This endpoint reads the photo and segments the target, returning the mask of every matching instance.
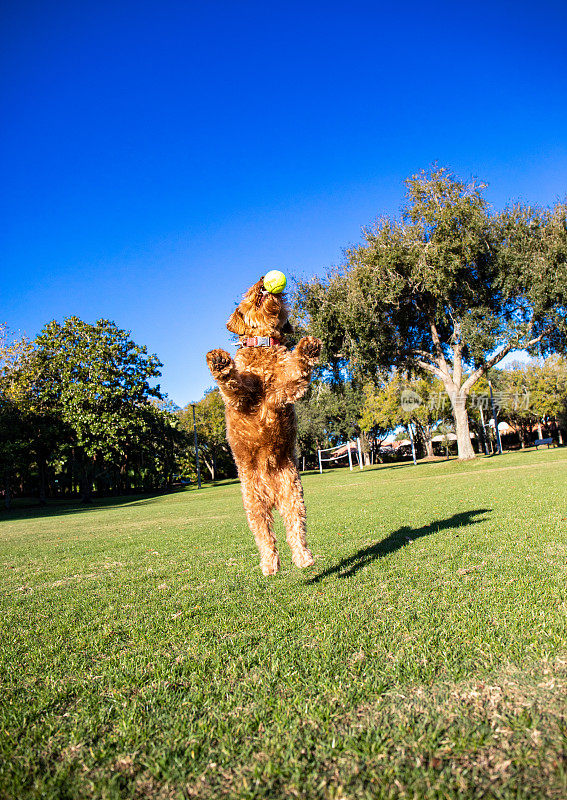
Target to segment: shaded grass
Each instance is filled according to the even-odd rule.
[[[315,567],[303,573],[292,567],[280,524],[282,572],[271,580],[261,577],[255,547],[245,522],[238,484],[122,503],[103,501],[90,510],[49,509],[0,522],[0,565],[3,569],[1,634],[0,797],[245,797],[432,797],[563,797],[567,791],[566,700],[567,455],[561,450],[513,454],[466,464],[443,462],[304,476]]]

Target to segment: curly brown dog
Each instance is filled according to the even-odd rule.
[[[280,562],[273,529],[272,509],[275,505],[283,518],[294,564],[300,568],[313,565],[313,558],[306,541],[306,517],[302,488],[296,465],[296,419],[293,403],[305,393],[322,344],[314,337],[303,337],[292,352],[285,347],[284,328],[289,330],[288,315],[284,295],[265,292],[262,278],[248,290],[227,323],[227,328],[240,337],[241,346],[234,359],[223,349],[214,349],[207,354],[207,363],[219,387],[226,409],[227,436],[238,470],[248,522],[260,552],[260,566],[264,575],[276,574]]]

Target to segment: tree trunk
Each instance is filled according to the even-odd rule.
[[[209,461],[205,455],[201,452],[200,454],[211,477],[211,480],[214,481],[215,479],[215,471],[214,462],[213,460]]]
[[[425,458],[433,458],[434,456],[432,437],[431,426],[427,424],[420,426],[425,452]]]
[[[474,459],[476,455],[472,446],[470,435],[469,421],[466,406],[466,394],[454,391],[449,393],[452,405],[452,410],[455,423],[455,427],[457,438],[459,460],[467,460]]]
[[[418,436],[416,438],[416,444],[423,444],[425,458],[430,458],[434,457],[431,431],[431,427],[426,423],[422,423],[419,419],[414,419],[413,421],[415,425]]]
[[[369,435],[362,433],[360,435],[360,441],[363,460],[364,466],[370,466],[371,462],[370,463],[371,444]]]

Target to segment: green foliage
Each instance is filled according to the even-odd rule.
[[[39,412],[31,381],[29,365],[34,353],[33,344],[25,337],[16,338],[9,330],[5,324],[0,324],[0,479],[6,506],[9,507],[12,495],[18,480],[29,476],[31,459],[51,445],[53,436],[59,434],[60,430],[49,414]]]
[[[364,403],[361,419],[361,429],[368,432],[375,426],[384,431],[390,431],[401,425],[418,422],[424,425],[431,425],[438,420],[439,415],[436,411],[436,401],[442,386],[436,381],[427,377],[413,378],[405,377],[398,371],[393,371],[389,376],[378,383],[367,383],[364,388]],[[415,404],[411,408],[402,402],[402,396],[404,392],[411,393],[415,396]]]
[[[360,421],[361,429],[376,436],[383,435],[401,426],[406,430],[401,439],[406,439],[411,429],[411,434],[423,448],[425,455],[432,456],[432,427],[439,419],[440,415],[438,402],[442,387],[439,382],[427,375],[413,379],[395,369],[386,377],[374,382],[367,382],[364,387],[364,402]]]
[[[50,406],[57,410],[63,422],[72,428],[77,446],[90,458],[100,457],[104,460],[122,459],[130,442],[140,441],[151,425],[150,398],[161,397],[159,387],[152,387],[148,381],[161,374],[159,369],[162,365],[155,355],[148,355],[146,347],[136,345],[125,332],[108,320],[100,320],[93,326],[73,316],[62,325],[54,321],[46,326],[36,339],[36,374],[43,395],[49,398]]]
[[[542,362],[529,363],[525,370],[526,378],[525,383],[529,399],[529,407],[534,415],[541,420],[549,418],[556,419],[565,415],[567,407],[567,360],[559,355],[549,357]]]
[[[351,381],[330,384],[320,380],[312,382],[306,395],[295,404],[298,421],[298,446],[301,453],[305,455],[321,448],[327,448],[352,439],[360,434],[359,420],[363,399],[359,385]]]
[[[8,423],[12,428],[11,451],[0,445],[0,459],[10,463],[10,476],[5,472],[5,494],[18,474],[21,485],[34,487],[43,502],[48,490],[73,492],[79,481],[84,499],[88,499],[95,484],[98,491],[125,491],[133,485],[147,489],[168,485],[176,467],[176,459],[184,440],[184,433],[178,428],[176,417],[166,409],[159,389],[150,382],[160,374],[161,363],[143,347],[132,341],[127,333],[108,320],[99,320],[94,326],[72,316],[62,324],[55,321],[48,324],[33,343],[22,340],[0,349],[0,432]],[[18,461],[17,453],[25,454]]]
[[[311,383],[305,395],[295,405],[297,420],[297,443],[299,454],[306,456],[315,453],[316,450],[332,446],[329,441],[330,430],[333,426],[328,413],[330,388],[322,382]]]
[[[565,352],[567,329],[567,203],[559,203],[549,209],[534,209],[528,206],[515,206],[496,216],[493,221],[494,236],[499,245],[497,253],[498,259],[497,285],[506,299],[505,320],[516,334],[517,341],[522,345],[527,339],[536,340],[529,350],[531,355],[542,355],[557,352]]]
[[[0,478],[5,497],[5,504],[9,506],[11,493],[15,476],[25,468],[26,460],[26,446],[28,439],[25,419],[16,403],[7,396],[4,392],[0,391]]]
[[[0,386],[3,393],[15,400],[19,393],[17,381],[17,376],[33,349],[31,342],[25,336],[17,338],[5,323],[0,323]]]
[[[208,471],[212,481],[235,476],[236,470],[226,436],[225,407],[219,391],[216,387],[206,392],[201,400],[195,404],[195,420],[196,424],[200,459]],[[194,435],[192,403],[178,412],[179,424],[186,433],[192,444]],[[192,477],[196,475],[196,469],[193,446],[191,446],[187,454],[185,469]]]
[[[523,446],[530,443],[532,429],[535,424],[539,425],[553,423],[567,431],[567,361],[563,356],[555,355],[542,360],[532,360],[526,363],[518,363],[505,370],[492,371],[495,401],[498,407],[498,416],[509,423],[517,432]],[[488,393],[488,386],[483,390]]]

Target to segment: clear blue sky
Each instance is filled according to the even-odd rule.
[[[516,198],[547,205],[565,196],[567,185],[567,9],[566,0],[533,2],[327,2],[153,2],[38,0],[4,0],[0,51],[3,117],[0,166],[2,171],[0,320],[32,337],[50,320],[75,314],[88,321],[109,317],[164,361],[162,387],[180,406],[199,398],[212,383],[203,358],[208,349],[229,344],[225,321],[243,290],[270,268],[306,277],[341,261],[343,247],[359,239],[360,228],[380,214],[397,212],[402,201],[403,178],[438,159],[464,177],[476,175],[490,182],[487,197],[497,208]]]

